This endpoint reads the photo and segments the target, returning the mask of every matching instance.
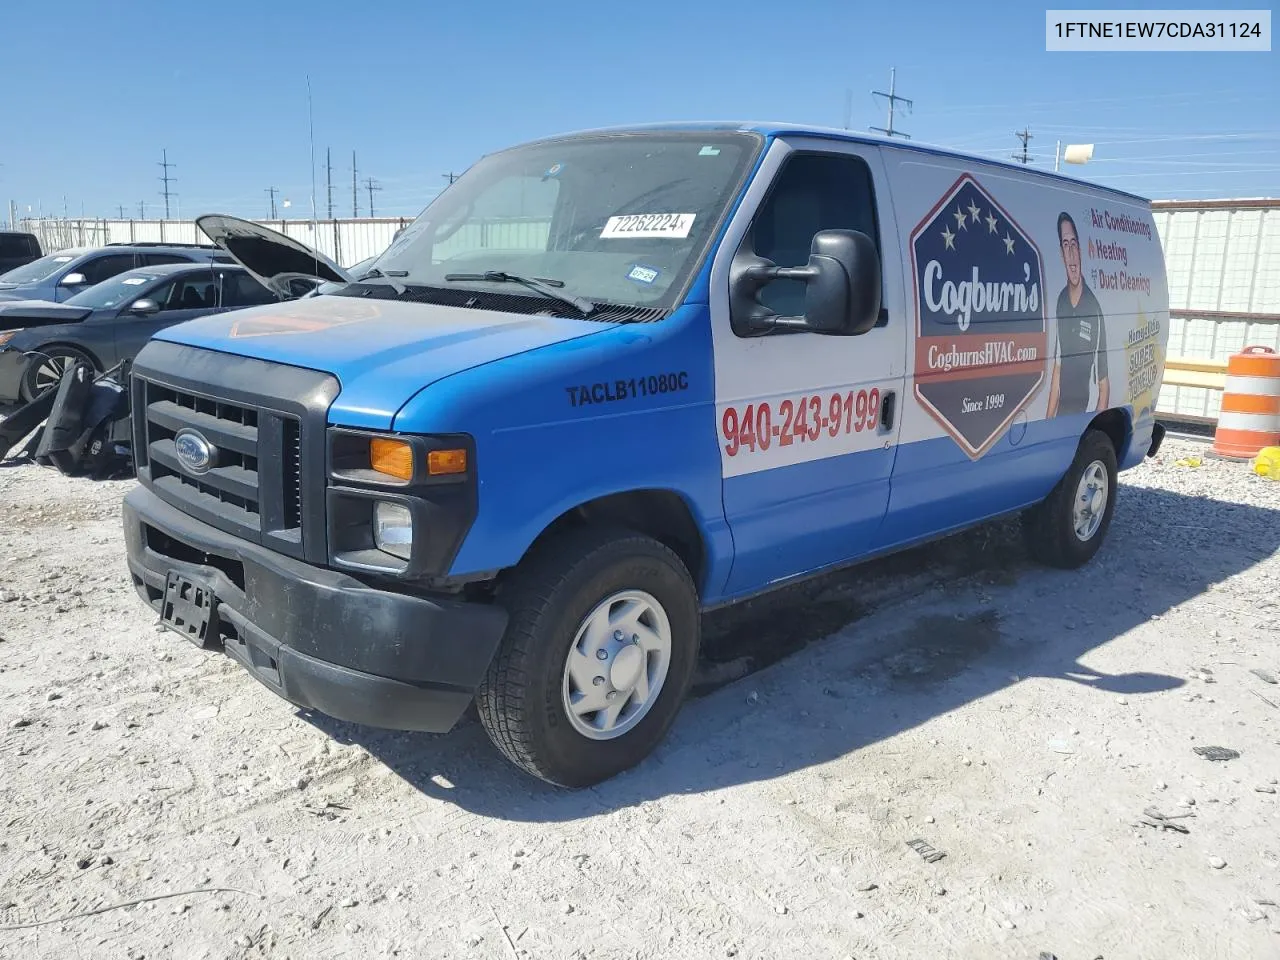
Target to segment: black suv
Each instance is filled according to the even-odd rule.
[[[0,231],[0,274],[4,273],[39,259],[42,255],[41,247],[36,237],[32,233],[13,231]]]

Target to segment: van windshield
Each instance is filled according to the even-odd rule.
[[[499,280],[476,278],[487,272],[549,281],[560,294],[593,302],[669,309],[702,259],[726,210],[736,196],[763,140],[757,134],[703,131],[591,135],[526,145],[485,157],[439,196],[374,263],[375,276],[402,284],[495,291]],[[540,295],[512,283],[503,293]]]

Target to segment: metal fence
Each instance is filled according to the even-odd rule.
[[[91,247],[114,243],[152,242],[209,243],[208,239],[192,221],[166,220],[53,219],[27,219],[20,222],[19,228],[36,234],[46,254],[75,247]],[[359,218],[312,221],[300,220],[271,220],[255,221],[318,250],[346,268],[380,253],[390,244],[396,232],[411,221],[407,218]],[[468,224],[435,248],[435,255],[445,258],[455,253],[481,248],[504,249],[544,248],[549,227],[549,220],[530,218]]]
[[[1280,200],[1221,200],[1213,201],[1158,201],[1152,204],[1165,259],[1170,293],[1170,333],[1167,353],[1173,367],[1167,371],[1156,408],[1168,416],[1216,420],[1222,398],[1221,377],[1206,369],[1206,365],[1223,366],[1230,355],[1245,346],[1267,346],[1280,350]]]
[[[208,239],[191,220],[45,219],[21,219],[18,228],[36,234],[44,251],[50,253],[73,247],[91,247],[114,243],[151,242],[208,243]],[[360,218],[356,219],[321,220],[314,224],[308,220],[266,220],[258,222],[319,250],[343,266],[349,266],[382,252],[389,244],[397,231],[411,221],[407,218]]]

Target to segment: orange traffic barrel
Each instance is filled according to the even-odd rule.
[[[1280,445],[1280,354],[1268,346],[1250,346],[1229,357],[1221,408],[1210,454],[1227,459],[1248,460],[1267,447]]]

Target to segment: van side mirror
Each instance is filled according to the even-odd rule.
[[[759,335],[780,328],[832,335],[861,335],[871,330],[879,319],[882,281],[879,257],[873,240],[862,232],[849,230],[823,230],[814,236],[807,265],[802,267],[778,267],[744,249],[736,256],[730,272],[730,304],[734,331],[744,336]],[[759,302],[757,295],[761,287],[778,278],[805,282],[805,315],[798,317],[781,317]]]
[[[159,305],[155,300],[147,298],[142,298],[133,302],[129,308],[132,313],[139,316],[149,316],[159,312]]]
[[[60,285],[70,287],[82,285],[87,281],[83,273],[76,272],[72,272],[65,275],[60,281]]]

